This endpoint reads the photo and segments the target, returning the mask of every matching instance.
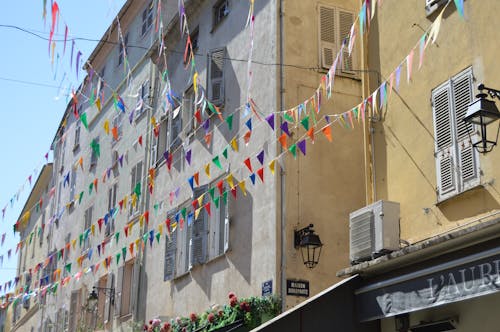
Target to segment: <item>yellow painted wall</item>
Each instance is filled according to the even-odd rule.
[[[474,86],[483,81],[488,87],[500,87],[499,68],[496,63],[498,58],[496,32],[500,28],[500,24],[495,15],[500,9],[500,2],[493,0],[465,1],[465,20],[460,17],[452,1],[444,13],[437,43],[426,48],[422,69],[418,69],[419,49],[417,45],[413,64],[414,72],[408,85],[406,77],[406,65],[402,66],[400,91],[392,93],[385,115],[381,120],[373,123],[374,132],[375,178],[376,198],[401,202],[401,238],[413,243],[474,222],[479,217],[498,213],[500,206],[500,189],[497,179],[500,174],[500,151],[498,147],[488,154],[480,157],[481,186],[438,204],[436,192],[436,169],[434,155],[434,127],[431,101],[431,90],[471,65],[475,79]],[[370,91],[376,89],[382,80],[386,79],[417,43],[424,32],[436,18],[437,12],[427,18],[422,0],[386,0],[372,22],[369,35],[368,51],[369,55],[369,68],[376,73],[370,74]],[[497,129],[498,122],[488,130]]]
[[[364,206],[363,149],[363,136],[362,127],[356,122],[354,130],[345,129],[337,123],[332,126],[333,143],[329,142],[321,132],[316,134],[315,144],[307,140],[307,154],[304,158],[298,150],[296,159],[288,152],[285,161],[284,180],[285,184],[284,215],[286,222],[285,259],[286,263],[286,279],[301,279],[310,281],[310,295],[315,294],[340,280],[335,275],[336,271],[348,265],[349,241],[349,212]],[[285,109],[294,107],[313,95],[326,71],[311,68],[317,68],[321,65],[319,55],[319,14],[318,5],[322,4],[336,7],[356,13],[359,7],[356,0],[333,1],[285,1],[284,19]],[[324,99],[318,119],[317,131],[325,124],[324,115],[338,114],[349,110],[361,101],[361,85],[359,79],[336,76],[331,100]],[[293,230],[305,227],[310,223],[314,224],[314,228],[324,244],[319,263],[313,270],[304,266],[300,252],[293,245]],[[293,130],[292,141],[299,139],[307,133],[300,124]],[[286,296],[286,307],[290,308],[305,299],[293,296]],[[359,69],[358,62],[354,68]]]

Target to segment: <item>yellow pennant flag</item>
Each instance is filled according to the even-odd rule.
[[[205,173],[206,173],[208,178],[212,177],[210,175],[210,163],[208,163],[207,165],[206,163],[205,169]]]
[[[195,219],[198,219],[198,217],[200,213],[200,211],[201,211],[203,207],[201,207],[195,210]]]
[[[95,102],[95,104],[99,112],[101,111],[102,107],[100,98],[97,98]]]
[[[163,233],[163,224],[159,224],[158,229],[158,231],[162,237]]]
[[[233,150],[237,152],[238,152],[238,145],[236,139],[237,138],[233,138],[230,143]]]
[[[127,227],[128,227],[128,231],[130,235],[131,231],[132,233],[133,223],[129,223]]]
[[[123,208],[125,209],[127,208],[128,196],[126,196],[128,195],[124,196],[123,201]]]
[[[275,164],[276,160],[272,160],[269,164],[269,169],[270,169],[272,174],[274,175],[275,171]]]
[[[234,188],[234,185],[233,176],[231,172],[227,177],[226,180],[230,187],[230,189]]]
[[[238,184],[244,195],[244,196],[248,195],[246,193],[245,181],[242,181]]]
[[[151,123],[153,127],[156,127],[156,120],[154,116],[152,116],[151,119]]]
[[[95,234],[95,224],[92,224],[91,227],[91,233],[93,237]]]
[[[139,249],[140,242],[141,242],[139,238],[135,240],[136,250]]]
[[[143,228],[144,222],[144,216],[142,215],[140,215],[139,220],[140,228]]]
[[[76,245],[76,239],[74,239],[71,241],[73,249],[75,249]]]
[[[197,200],[198,202],[198,206],[201,207],[203,203],[203,199],[205,194],[203,194],[199,196]]]
[[[103,125],[104,130],[107,135],[109,135],[110,130],[109,125],[109,119],[106,119]]]
[[[131,205],[134,209],[136,207],[137,201],[137,196],[134,192],[134,194],[132,194],[131,199]]]
[[[197,95],[198,88],[197,85],[197,80],[198,74],[196,71],[193,76],[193,87],[195,95],[196,98]]]

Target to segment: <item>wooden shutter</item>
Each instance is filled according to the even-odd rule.
[[[454,195],[458,192],[457,180],[455,171],[456,165],[451,113],[451,92],[450,81],[432,91],[432,99],[435,133],[435,150],[436,168],[437,182],[438,200],[440,201]]]
[[[337,43],[338,45],[337,37],[336,14],[335,8],[320,5],[319,8],[319,39],[321,66],[324,68],[329,69],[333,63],[337,53]]]
[[[183,121],[186,125],[185,126],[185,132],[186,134],[191,132],[193,128],[194,106],[194,101],[193,94],[194,92],[192,88],[189,88],[184,94],[182,100],[182,115]]]
[[[469,105],[473,99],[473,83],[472,70],[469,68],[452,79],[452,92],[454,108],[453,112],[456,130],[458,171],[457,177],[460,179],[461,190],[465,190],[470,188],[479,184],[480,179],[479,174],[478,152],[473,147],[470,141],[469,132],[472,134],[474,130],[473,125],[465,123],[463,120],[466,114]]]
[[[224,48],[212,51],[209,56],[210,79],[209,98],[211,102],[217,105],[222,105],[225,99],[224,92],[224,70],[225,56],[226,52]]]
[[[106,298],[105,302],[104,317],[104,322],[105,324],[111,321],[112,307],[113,306],[110,300],[110,297],[104,294],[100,294],[100,296],[105,296]],[[113,288],[114,284],[114,273],[110,272],[108,275],[106,283],[106,288],[111,289],[109,288]],[[115,297],[116,295],[116,289],[115,291]]]
[[[190,250],[190,262],[189,264],[190,268],[193,266],[205,263],[207,256],[207,251],[208,229],[209,218],[208,214],[205,209],[201,207],[202,209],[199,214],[197,219],[193,220],[191,227]],[[194,199],[196,199],[205,192],[206,192],[207,186],[202,186],[195,189],[194,194]],[[208,195],[205,195],[204,199],[202,204],[206,204]]]
[[[350,57],[349,55],[348,46],[348,38],[350,34],[351,27],[354,22],[354,14],[350,12],[342,10],[338,10],[339,19],[338,20],[339,24],[339,28],[338,49],[340,49],[344,40],[347,40],[346,44],[342,52],[342,63],[340,67],[340,71],[345,74],[356,75],[356,72],[352,69],[358,69],[353,67],[354,65],[354,53],[355,53],[354,49]]]
[[[165,251],[164,272],[164,281],[173,279],[175,275],[176,257],[177,240],[178,230],[177,230],[171,234],[170,241],[167,236],[165,243]]]
[[[121,314],[122,297],[123,287],[123,283],[124,275],[125,265],[123,265],[118,268],[117,279],[117,281],[115,291],[115,310],[114,315],[116,316],[120,316]]]
[[[132,274],[132,278],[130,290],[130,299],[129,306],[130,304],[129,312],[133,315],[133,319],[137,316],[136,311],[138,301],[139,291],[139,284],[140,268],[140,264],[137,258],[134,259]]]

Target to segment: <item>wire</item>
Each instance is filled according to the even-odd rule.
[[[0,27],[5,28],[15,29],[20,31],[31,35],[43,40],[49,41],[49,38],[46,37],[31,30],[14,25],[0,24]],[[101,42],[114,45],[120,45],[120,42],[116,42],[108,40],[87,38],[85,37],[74,37],[66,39],[66,41],[76,41]],[[320,71],[324,69],[320,67],[311,67],[299,65],[291,64],[284,64],[282,66],[305,70]],[[282,64],[278,63],[269,63],[261,61],[252,60],[252,64],[253,63],[264,66],[281,66]],[[248,62],[248,59],[231,58],[227,56],[223,59],[238,62]],[[130,48],[135,48],[144,50],[148,50],[150,48],[144,46],[136,45],[132,45],[128,44],[127,47]],[[205,57],[210,53],[197,53],[193,52],[194,55],[200,57]],[[168,52],[179,54],[184,54],[184,52],[173,50],[168,50]],[[63,42],[65,39],[52,39],[52,41],[59,42]]]
[[[30,85],[43,87],[50,88],[54,88],[59,89],[60,87],[58,86],[42,83],[31,81],[15,79],[11,78],[3,77],[0,76],[0,80],[18,83]]]

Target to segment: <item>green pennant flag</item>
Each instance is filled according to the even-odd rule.
[[[156,234],[156,238],[158,243],[160,243],[160,238],[161,236],[159,232],[157,233]]]
[[[222,153],[222,154],[226,160],[228,157],[228,146],[226,146]]]
[[[119,262],[121,256],[121,253],[117,253],[116,256],[116,263],[118,266]]]
[[[86,130],[87,129],[88,131],[88,124],[86,112],[85,112],[80,115],[80,119],[82,123]]]
[[[213,162],[216,166],[217,167],[222,170],[222,166],[220,162],[219,156],[217,156],[212,159]]]
[[[121,233],[117,232],[116,231],[115,236],[116,243],[118,243],[119,239],[119,236],[120,234]]]
[[[61,259],[62,255],[62,253],[60,249],[57,253],[57,260],[59,261]]]
[[[83,190],[81,193],[80,191],[79,198],[79,203],[80,205],[84,194]]]
[[[184,220],[186,218],[186,214],[187,210],[185,206],[181,211],[181,214]]]
[[[35,209],[36,212],[39,212],[40,207],[39,203],[37,203]]]
[[[134,192],[137,196],[137,198],[139,198],[141,194],[141,183],[139,182],[135,185]]]
[[[209,190],[209,194],[213,202],[214,198],[215,192],[215,187],[213,187]]]
[[[72,263],[69,263],[65,265],[65,268],[68,273],[71,273],[71,269]]]
[[[128,248],[124,247],[122,249],[122,253],[123,261],[125,262],[126,259],[127,249]]]
[[[212,114],[216,114],[216,111],[213,104],[209,102],[208,103],[208,107],[212,113]]]
[[[228,125],[229,131],[231,131],[233,126],[233,114],[232,114],[228,116],[225,120]]]
[[[88,238],[90,231],[90,229],[88,229],[83,233],[84,235],[84,240],[85,242]]]
[[[359,110],[357,106],[353,109],[353,114],[354,118],[357,118],[358,116]]]
[[[223,200],[224,204],[227,204],[227,197],[228,193],[226,190],[223,194]]]
[[[311,118],[312,116],[314,126],[318,125],[317,124],[317,120],[315,114],[314,108],[311,108],[310,113]]]
[[[89,100],[89,104],[92,105],[95,103],[95,94],[93,89],[92,88],[91,94]]]
[[[57,291],[58,287],[58,282],[54,283],[51,290],[54,295]]]
[[[79,247],[82,247],[83,239],[83,234],[82,232],[79,236]]]
[[[94,185],[92,181],[89,186],[89,195],[91,195],[93,188]]]
[[[100,156],[100,146],[97,140],[95,139],[93,139],[90,145],[90,146],[92,149],[95,156],[99,158]]]
[[[293,144],[293,145],[289,147],[289,151],[291,152],[295,159],[296,157],[296,144]]]
[[[220,197],[221,196],[217,197],[214,199],[214,203],[217,209],[219,208]]]
[[[32,241],[34,233],[32,232],[30,233],[29,244],[33,243],[32,242]]]
[[[158,214],[159,205],[157,202],[154,206],[155,216],[159,215]]]
[[[305,118],[301,120],[301,124],[302,124],[306,131],[309,130],[309,116],[305,117]]]
[[[292,118],[289,114],[285,113],[284,112],[283,116],[286,121],[294,123],[292,122],[295,122],[293,118],[293,116]]]
[[[145,233],[143,236],[143,240],[144,244],[146,244],[148,239],[148,234],[150,233]]]

